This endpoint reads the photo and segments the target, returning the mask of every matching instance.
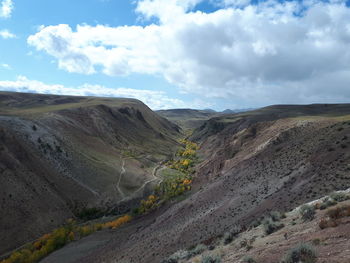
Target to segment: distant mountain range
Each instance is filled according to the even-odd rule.
[[[169,109],[167,110],[162,110],[156,111],[157,113],[182,127],[186,129],[193,129],[198,127],[202,125],[205,121],[211,119],[209,118],[217,117],[222,115],[226,115],[239,113],[248,111],[253,109],[237,109],[235,110],[227,109],[221,112],[218,112],[212,109],[205,109],[201,110],[193,109]]]

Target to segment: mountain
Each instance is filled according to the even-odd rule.
[[[313,223],[282,229],[270,238],[260,239],[261,231],[246,232],[254,222],[276,211],[283,213],[290,211],[303,204],[330,194],[335,191],[349,188],[350,138],[350,104],[325,105],[277,105],[238,114],[217,116],[206,121],[196,129],[189,139],[200,144],[199,157],[201,162],[197,165],[191,192],[184,198],[173,201],[147,214],[137,218],[130,223],[115,230],[99,232],[77,242],[72,243],[46,258],[43,262],[178,262],[164,260],[177,251],[191,250],[201,243],[212,247],[229,231],[239,226],[242,236],[251,238],[245,243],[232,243],[241,248],[223,247],[222,262],[238,262],[236,258],[251,249],[257,254],[252,256],[278,263],[277,257],[285,253],[299,242],[314,240],[322,244],[322,260],[326,262],[335,262],[347,263],[350,257],[344,249],[349,242],[345,229],[348,218],[345,213],[344,225],[339,223],[339,229],[333,231],[331,227],[312,235],[316,228],[316,219]],[[288,214],[283,224],[298,224],[293,214]],[[292,242],[284,242],[283,232],[290,229]],[[337,234],[339,245],[325,238],[328,235]],[[276,258],[263,257],[263,252],[266,247],[270,253],[276,253]],[[325,213],[317,212],[317,221]],[[253,244],[249,250],[245,244]],[[198,247],[197,255],[203,253]],[[254,238],[260,242],[254,245]],[[201,262],[199,258],[192,262]],[[331,251],[338,251],[336,256]]]
[[[217,115],[218,113],[212,110],[205,110],[183,109],[170,109],[168,110],[162,110],[156,111],[159,115],[180,126],[184,129],[193,129],[198,127],[204,123],[204,121],[205,121],[212,117]]]
[[[74,217],[83,210],[91,207],[107,210],[123,203],[126,208],[129,202],[139,199],[154,188],[159,181],[153,172],[158,163],[170,157],[178,146],[177,139],[181,136],[179,127],[156,114],[140,101],[132,99],[61,96],[0,92],[0,183],[1,187],[0,196],[1,209],[4,215],[0,217],[0,253],[5,252],[40,236],[65,223],[68,218]]]
[[[234,109],[236,110],[227,109],[219,113],[224,114],[233,114],[237,113],[251,111],[255,109],[249,108],[245,109]]]
[[[203,124],[203,123],[211,118],[223,115],[235,114],[250,111],[253,109],[239,109],[235,110],[227,109],[221,112],[218,112],[211,109],[200,110],[188,109],[170,109],[168,110],[162,110],[156,111],[159,115],[180,126],[185,130],[192,130],[197,128]]]

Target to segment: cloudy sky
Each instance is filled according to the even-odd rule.
[[[76,95],[88,95],[138,98],[154,109],[173,108],[212,108],[217,110],[256,107],[274,104],[297,103],[327,103],[350,102],[350,1],[314,1],[294,1],[204,0],[62,0],[58,1],[36,0],[25,1],[15,0],[0,0],[0,90]]]

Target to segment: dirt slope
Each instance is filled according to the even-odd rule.
[[[190,197],[178,203],[165,207],[134,222],[129,225],[127,235],[121,230],[117,230],[103,246],[92,248],[84,255],[71,262],[160,262],[175,251],[189,247],[222,234],[235,224],[246,225],[272,210],[287,211],[299,205],[327,194],[335,190],[348,188],[350,184],[349,170],[350,156],[350,105],[312,105],[310,106],[275,106],[248,113],[227,116],[211,119],[195,132],[192,138],[201,143],[201,157],[203,161],[198,168],[193,191]],[[92,235],[89,240],[99,241],[99,237]],[[75,246],[84,246],[84,239]],[[51,262],[49,257],[46,262]]]
[[[0,218],[0,254],[35,238],[60,225],[75,213],[85,207],[111,208],[122,202],[142,197],[156,182],[144,183],[154,179],[152,172],[157,163],[171,155],[177,146],[176,138],[180,136],[179,127],[160,117],[139,101],[131,99],[116,99],[43,95],[0,92],[0,203],[3,214]]]
[[[301,218],[298,208],[286,214],[286,218],[279,220],[285,227],[267,236],[262,225],[254,228],[253,227],[239,234],[230,244],[224,245],[221,239],[213,241],[215,248],[210,251],[206,250],[203,254],[180,262],[200,262],[203,256],[208,255],[219,255],[223,263],[233,262],[238,263],[244,262],[243,259],[249,256],[259,263],[269,262],[274,263],[279,263],[284,258],[288,251],[302,243],[310,244],[314,248],[317,258],[317,262],[338,263],[348,263],[350,259],[350,230],[349,225],[350,221],[350,217],[346,217],[338,220],[338,224],[334,227],[322,229],[319,227],[319,223],[323,218],[327,218],[327,212],[334,207],[330,207],[328,210],[317,210],[314,219],[305,222]],[[350,206],[350,201],[345,201],[335,206],[335,207]]]

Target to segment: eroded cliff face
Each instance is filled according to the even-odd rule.
[[[95,207],[105,209],[112,208],[121,202],[127,207],[127,202],[142,197],[156,182],[145,183],[152,178],[152,170],[158,163],[172,155],[177,145],[176,139],[181,135],[179,127],[160,117],[142,103],[136,100],[74,97],[9,93],[0,93],[0,202],[3,215],[0,219],[1,236],[0,247],[1,253],[34,239],[60,225],[84,207]]]

